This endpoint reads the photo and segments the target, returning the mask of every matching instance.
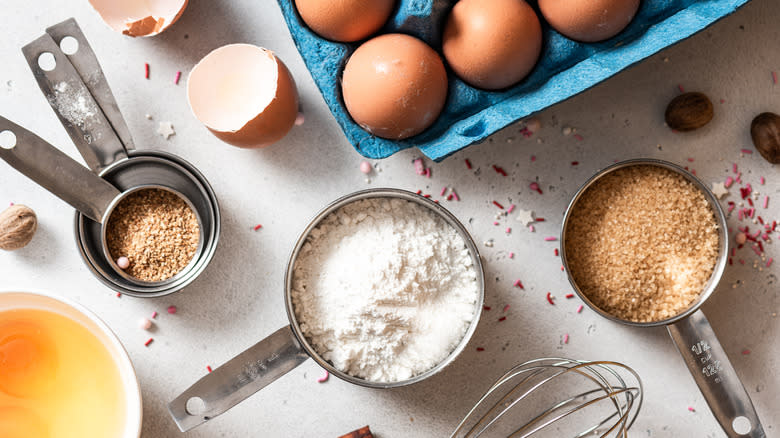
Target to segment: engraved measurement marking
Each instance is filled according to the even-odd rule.
[[[713,360],[713,358],[710,345],[705,341],[699,341],[691,347],[691,351],[695,354],[697,358],[703,366],[701,370],[702,374],[707,377],[714,377],[713,381],[716,383],[721,383],[722,379],[718,374],[722,368],[720,360]]]

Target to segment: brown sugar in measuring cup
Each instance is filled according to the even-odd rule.
[[[106,226],[105,238],[106,242],[104,246],[109,253],[110,260],[114,263],[121,257],[127,257],[130,266],[120,270],[136,279],[146,282],[157,282],[167,280],[182,271],[194,259],[200,238],[200,227],[198,218],[193,209],[183,198],[169,189],[159,188],[140,188],[123,198],[114,208]]]
[[[724,271],[728,254],[727,222],[717,199],[693,174],[669,162],[651,159],[637,159],[617,163],[598,172],[581,187],[570,202],[564,216],[561,234],[561,259],[571,285],[582,300],[599,315],[618,323],[639,327],[666,327],[711,410],[728,437],[766,438],[765,433],[752,402],[700,307],[715,290]],[[603,233],[611,228],[614,235]],[[624,232],[613,232],[622,227]],[[635,208],[644,214],[636,214]],[[625,240],[637,240],[627,244]]]

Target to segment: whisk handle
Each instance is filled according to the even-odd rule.
[[[751,400],[703,312],[699,310],[690,316],[674,324],[667,326],[669,332],[702,393],[718,422],[730,438],[765,438],[766,436]]]

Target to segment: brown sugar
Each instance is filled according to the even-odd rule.
[[[637,322],[659,321],[673,317],[690,307],[704,289],[713,271],[719,252],[719,235],[714,213],[703,192],[682,176],[665,168],[649,165],[636,165],[616,170],[602,177],[585,192],[575,205],[567,226],[565,246],[569,271],[579,288],[596,306],[621,319]]]
[[[106,237],[109,252],[115,261],[120,257],[128,257],[129,267],[124,270],[128,275],[143,281],[154,282],[166,280],[177,274],[191,262],[197,250],[200,237],[200,228],[196,215],[185,201],[170,191],[159,189],[142,189],[127,196],[116,207],[108,220]]]

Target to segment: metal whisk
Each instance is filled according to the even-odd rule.
[[[627,437],[627,432],[634,422],[642,404],[642,384],[639,375],[631,368],[623,364],[609,361],[585,361],[557,358],[543,358],[530,361],[514,367],[496,381],[469,412],[452,434],[451,438],[501,437],[564,436],[582,437],[589,435],[604,437]],[[530,412],[529,406],[543,406],[541,412]]]

